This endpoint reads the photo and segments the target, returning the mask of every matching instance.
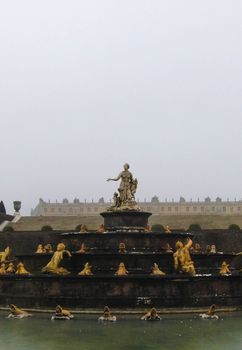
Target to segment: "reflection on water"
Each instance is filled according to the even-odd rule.
[[[242,314],[222,315],[218,321],[212,320],[204,320],[200,319],[196,316],[164,316],[161,322],[150,322],[140,321],[136,318],[128,319],[121,318],[115,323],[106,324],[98,323],[95,318],[89,318],[82,316],[77,316],[75,320],[69,321],[50,321],[50,314],[40,317],[36,315],[32,318],[20,320],[12,319],[6,319],[4,314],[0,314],[0,350],[44,350],[61,349],[70,350],[78,349],[85,350],[122,350],[126,349],[135,350],[163,350],[175,349],[184,350],[238,350],[242,349]]]

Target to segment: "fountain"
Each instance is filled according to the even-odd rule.
[[[209,252],[205,253],[197,246],[192,250],[193,236],[190,232],[177,232],[167,227],[165,232],[151,232],[148,225],[148,219],[151,213],[141,211],[135,199],[135,194],[138,182],[130,172],[128,164],[124,164],[124,169],[116,178],[107,180],[121,181],[118,190],[113,197],[113,205],[100,215],[105,219],[103,225],[97,228],[97,232],[89,232],[86,227],[82,227],[81,232],[64,232],[41,233],[41,241],[36,244],[27,237],[24,242],[18,240],[18,233],[13,233],[15,245],[21,245],[22,253],[16,252],[17,247],[12,247],[15,254],[7,255],[3,259],[5,273],[0,275],[0,296],[2,305],[13,303],[22,307],[52,308],[59,304],[69,308],[102,308],[106,305],[119,308],[168,307],[200,307],[214,304],[224,306],[239,306],[242,301],[242,277],[238,270],[233,270],[231,263],[236,256],[234,253],[225,254]],[[230,268],[231,274],[226,273],[220,274],[221,266],[225,260]]]

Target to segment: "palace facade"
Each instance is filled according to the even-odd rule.
[[[220,197],[213,201],[208,197],[203,201],[186,201],[182,196],[178,202],[172,201],[170,202],[166,201],[161,203],[155,195],[150,202],[138,202],[138,204],[142,210],[150,212],[154,215],[221,215],[237,215],[242,214],[242,201],[222,201]],[[105,202],[102,197],[98,202],[80,202],[77,198],[70,202],[65,198],[61,203],[57,202],[51,203],[40,199],[38,204],[35,208],[31,210],[31,216],[95,216],[106,210],[112,204],[109,202]]]

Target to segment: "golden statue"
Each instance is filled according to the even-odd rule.
[[[128,275],[128,271],[127,271],[123,262],[122,261],[119,265],[118,269],[115,273],[115,275],[120,276]]]
[[[46,252],[42,244],[39,244],[35,253],[37,254],[41,254]]]
[[[149,225],[146,225],[144,229],[144,232],[149,233],[151,232],[151,229]]]
[[[71,257],[71,253],[67,250],[66,251],[66,247],[64,243],[59,243],[57,246],[57,250],[53,255],[50,261],[46,266],[42,268],[42,272],[57,274],[64,275],[71,273],[66,269],[64,268],[59,266],[62,260],[63,260],[64,254],[68,255],[68,257]]]
[[[212,246],[211,244],[211,248],[210,253],[216,254],[214,253],[218,252],[216,250],[216,246],[213,244]]]
[[[165,276],[166,274],[161,270],[159,268],[157,264],[158,263],[154,263],[152,267],[152,270],[151,275]]]
[[[51,318],[51,320],[69,320],[73,318],[74,318],[74,317],[69,310],[64,309],[59,305],[57,305],[55,311],[55,316],[54,314]]]
[[[169,226],[167,225],[165,229],[165,233],[172,233],[172,232]]]
[[[1,263],[0,270],[0,275],[2,275],[6,274],[6,267],[5,263]]]
[[[31,317],[32,315],[25,311],[19,308],[15,305],[14,304],[10,304],[10,315],[9,313],[8,318],[16,318],[23,319],[21,318]]]
[[[0,262],[5,262],[10,255],[11,254],[11,250],[9,246],[7,247],[6,247],[4,251],[0,252]]]
[[[15,268],[13,263],[11,263],[13,262],[9,263],[7,270],[6,268],[6,273],[11,273],[9,274],[14,273],[15,273]]]
[[[156,309],[154,308],[153,307],[150,311],[143,316],[142,315],[141,320],[150,321],[156,321],[161,320],[160,316],[158,314]]]
[[[15,274],[20,274],[20,275],[24,274],[27,275],[31,275],[31,273],[26,270],[24,264],[21,262],[19,262],[17,266],[17,270],[16,270]]]
[[[229,269],[229,264],[227,264],[224,260],[220,268],[219,274],[222,276],[226,275],[231,274],[231,271]]]
[[[98,229],[97,232],[100,233],[104,233],[105,232],[105,228],[104,224],[101,224]]]
[[[113,204],[114,205],[108,209],[110,210],[114,210],[120,207],[124,209],[139,210],[135,201],[135,195],[138,183],[138,180],[133,178],[132,174],[129,170],[129,164],[125,163],[123,167],[124,170],[115,178],[110,178],[106,180],[109,181],[116,181],[121,180],[118,190],[119,194],[119,197],[117,192],[114,193]]]
[[[92,266],[90,266],[88,262],[87,263],[86,262],[82,271],[78,273],[78,275],[85,276],[89,275],[93,275],[92,271],[91,270]]]
[[[189,251],[193,243],[191,239],[189,238],[186,244],[184,244],[180,241],[176,241],[176,251],[173,255],[174,259],[174,263],[175,271],[177,272],[181,272],[192,275],[192,276],[196,274],[193,261],[191,260],[190,253]]]
[[[103,315],[97,319],[100,321],[108,321],[115,322],[117,318],[111,314],[111,312],[108,306],[105,306],[104,309]]]
[[[119,245],[119,253],[127,253],[126,248],[126,247],[125,243],[121,242]]]
[[[48,253],[53,253],[52,245],[50,244],[46,244],[44,247],[45,252]]]
[[[207,312],[203,314],[200,314],[199,316],[204,319],[216,319],[220,318],[215,314],[216,307],[215,304],[212,304],[209,308]]]
[[[84,243],[82,243],[80,249],[75,253],[86,253],[87,248],[86,247]]]
[[[88,231],[88,229],[86,225],[82,224],[80,228],[80,233],[87,233]]]

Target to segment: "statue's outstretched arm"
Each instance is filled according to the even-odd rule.
[[[189,237],[187,244],[186,242],[185,248],[190,249],[192,246],[193,242]]]
[[[117,181],[121,178],[121,174],[119,174],[117,178],[108,178],[107,181]]]

